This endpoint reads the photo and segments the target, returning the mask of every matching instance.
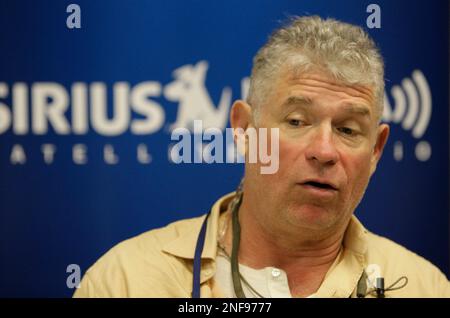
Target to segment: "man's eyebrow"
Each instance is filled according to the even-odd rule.
[[[311,99],[304,96],[298,95],[296,96],[292,96],[288,97],[282,105],[282,107],[285,107],[295,105],[307,105],[312,104],[312,100]]]
[[[347,112],[359,115],[364,116],[370,117],[371,113],[370,108],[365,105],[360,104],[346,103],[343,105],[344,110]]]

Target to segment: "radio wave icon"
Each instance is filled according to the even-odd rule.
[[[423,73],[419,70],[414,70],[412,74],[412,79],[408,78],[403,79],[401,85],[394,85],[391,89],[391,93],[393,97],[395,106],[393,110],[386,93],[384,97],[384,108],[382,118],[382,120],[386,122],[401,123],[403,129],[411,132],[413,137],[417,139],[421,138],[425,133],[430,121],[432,108],[432,103],[431,92],[427,81]]]

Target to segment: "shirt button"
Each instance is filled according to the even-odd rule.
[[[275,268],[273,268],[272,271],[272,273],[271,273],[274,278],[276,278],[280,276],[281,275],[281,271],[279,269]]]

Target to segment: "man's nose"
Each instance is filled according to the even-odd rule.
[[[332,128],[330,127],[318,127],[312,134],[306,149],[306,159],[325,165],[334,165],[338,160],[338,152],[336,148]]]

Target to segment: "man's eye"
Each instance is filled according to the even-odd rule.
[[[353,129],[346,127],[345,127],[338,128],[339,131],[346,135],[349,135],[350,136],[355,134],[355,131]]]
[[[289,119],[289,121],[288,121],[291,126],[300,126],[301,122],[300,120],[296,119]]]

